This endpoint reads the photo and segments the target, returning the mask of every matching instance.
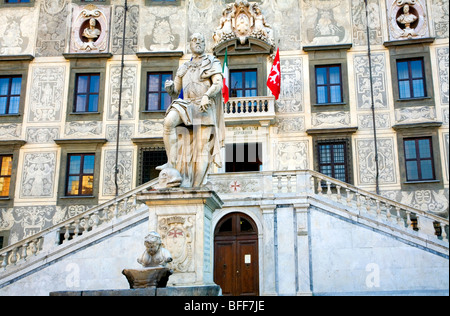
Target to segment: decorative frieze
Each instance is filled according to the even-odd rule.
[[[320,112],[312,114],[312,127],[316,128],[321,127],[319,128],[330,127],[346,127],[350,125],[350,112],[344,111],[335,111],[331,112]]]
[[[61,110],[63,107],[64,102],[65,74],[65,66],[56,66],[54,67],[36,67],[32,69],[29,109],[29,113],[28,122],[55,122],[61,120]]]
[[[449,35],[449,0],[431,0],[432,12],[432,20],[434,24],[435,36],[438,38],[448,39]]]
[[[358,165],[357,164],[358,178],[359,185],[375,184],[376,171],[374,143],[374,139],[356,139],[356,150]],[[394,142],[392,138],[378,138],[377,144],[378,150],[379,179],[381,184],[393,184],[397,183],[396,160],[395,155]]]
[[[304,170],[309,168],[309,164],[308,162],[309,158],[308,141],[300,141],[298,142],[282,142],[277,145],[276,157],[275,161],[277,162],[276,170]]]
[[[418,107],[409,107],[397,109],[396,108],[395,112],[396,123],[411,123],[432,121],[436,121],[436,114],[435,107],[431,106],[422,106]]]
[[[51,128],[43,127],[27,127],[26,132],[26,141],[29,143],[37,144],[41,144],[52,143],[54,139],[58,139],[60,131],[59,127],[49,127]]]
[[[0,139],[4,139],[7,140],[20,138],[21,132],[22,124],[13,123],[11,124],[0,124]]]
[[[34,153],[28,153],[24,154],[22,176],[20,190],[20,198],[49,198],[53,197],[53,191],[55,178],[56,164],[56,152],[36,152]]]
[[[303,32],[302,37],[302,41],[307,45],[315,46],[322,45],[333,45],[347,43],[351,43],[351,34],[350,1],[344,0],[327,0],[323,1],[309,0],[302,0],[302,12],[303,10],[302,28]]]
[[[280,97],[277,102],[276,111],[280,113],[298,113],[304,111],[304,87],[303,89],[304,82],[303,77],[304,79],[303,59],[299,58],[283,58],[281,61],[281,80],[283,83],[281,86]]]
[[[124,51],[127,55],[136,53],[138,50],[139,21],[139,5],[128,5],[127,17],[125,35],[125,49]],[[112,32],[112,39],[111,50],[113,54],[120,54],[122,51],[123,31],[124,13],[124,6],[120,5],[116,5],[114,11],[114,20]]]
[[[371,108],[371,91],[369,67],[369,60],[366,54],[358,54],[353,57],[355,73],[355,82],[357,101],[357,110],[367,110]],[[374,103],[375,108],[380,109],[386,109],[389,107],[387,95],[386,64],[385,53],[374,53],[371,58],[372,64],[373,91]]]
[[[140,21],[141,26],[139,35],[141,38],[140,42],[141,44],[140,51],[174,51],[179,50],[185,39],[186,27],[184,14],[174,6],[157,6],[159,7],[151,6],[147,7],[141,8]]]
[[[135,110],[137,83],[137,65],[125,65],[123,72],[122,87],[121,116],[122,120],[134,119],[135,115],[134,110]],[[121,75],[121,65],[112,65],[110,73],[110,90],[109,99],[110,105],[107,110],[107,120],[117,120],[117,117],[119,105],[120,83]]]
[[[21,10],[17,10],[14,8],[2,8],[2,19],[3,21],[0,25],[0,55],[14,55],[31,54],[33,45],[32,40],[35,34],[35,25],[34,12],[33,8],[22,8]]]
[[[102,122],[98,121],[73,121],[75,122],[70,122],[66,123],[65,128],[65,134],[66,136],[77,137],[83,137],[98,136],[102,134]]]
[[[377,129],[388,129],[391,127],[390,114],[388,113],[376,113],[375,116],[375,124]],[[372,130],[373,128],[373,115],[371,114],[358,114],[358,129],[361,130]]]
[[[449,46],[445,47],[441,47],[436,49],[437,60],[438,72],[438,83],[439,87],[440,97],[441,104],[449,104]]]
[[[365,2],[360,0],[352,0],[351,3],[352,8],[353,30],[353,44],[356,46],[367,46],[367,22],[366,13]],[[367,2],[369,18],[369,29],[370,43],[373,45],[379,45],[383,43],[382,29],[381,20],[382,22],[381,10],[379,0],[368,0]]]
[[[133,150],[120,150],[118,154],[118,173],[117,178],[118,180],[119,194],[121,194],[131,190],[133,181]],[[116,159],[116,150],[106,150],[104,155],[103,178],[103,195],[114,195],[116,191],[115,181]]]
[[[39,21],[37,30],[36,45],[36,57],[58,56],[65,52],[67,40],[66,35],[68,25],[69,7],[69,0],[42,0],[39,15]]]

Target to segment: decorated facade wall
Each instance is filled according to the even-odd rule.
[[[146,0],[129,0],[125,36],[125,66],[123,71],[118,185],[120,194],[136,186],[140,177],[140,147],[161,147],[163,112],[142,113],[147,79],[143,67],[168,72],[190,58],[188,43],[190,35],[199,31],[205,34],[208,53],[213,53],[221,45],[247,45],[249,38],[257,38],[271,53],[259,53],[257,61],[265,73],[270,69],[274,49],[279,48],[281,57],[281,96],[274,104],[275,117],[270,119],[227,123],[227,143],[259,142],[263,144],[263,170],[317,169],[317,143],[325,139],[346,139],[350,153],[351,183],[366,190],[375,191],[375,164],[371,93],[367,47],[366,16],[364,2],[359,0],[289,0],[233,1],[181,0],[168,4]],[[124,13],[123,1],[90,2],[63,0],[35,0],[32,5],[16,6],[0,4],[1,15],[5,17],[0,23],[0,76],[22,74],[21,106],[18,115],[0,115],[0,155],[13,155],[16,168],[13,173],[11,195],[0,199],[0,233],[11,243],[79,213],[96,204],[114,197],[116,189],[114,179]],[[449,192],[449,91],[448,0],[369,0],[369,36],[372,53],[372,71],[376,127],[378,140],[381,194],[407,204],[447,217]],[[96,151],[98,184],[94,189],[94,198],[63,198],[67,155],[71,150],[70,140],[76,143],[77,152],[93,139],[98,145],[89,150]],[[403,154],[399,149],[403,138],[413,136],[432,136],[437,180],[432,183],[405,183]],[[394,63],[404,47],[410,47],[410,57],[425,57],[428,95],[424,102],[398,102]],[[344,64],[344,105],[318,107],[313,101],[314,64]],[[71,101],[75,87],[73,73],[89,73],[93,69],[101,74],[99,111],[93,115],[73,114]],[[230,68],[242,69],[246,59],[256,65],[252,54],[240,55],[230,56]],[[168,219],[160,225],[170,229],[189,224],[189,219]],[[189,269],[189,254],[178,254],[186,257],[184,269]],[[332,129],[352,131],[334,136]],[[257,78],[264,87],[266,78]],[[264,89],[260,96],[271,94]]]

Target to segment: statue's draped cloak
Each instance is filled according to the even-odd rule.
[[[192,130],[193,135],[192,140],[182,139],[183,131],[178,130],[179,142],[178,156],[176,169],[179,171],[184,179],[182,186],[192,186],[193,181],[193,177],[196,171],[193,162],[199,161],[202,152],[198,148],[203,148],[204,153],[206,148],[208,152],[211,155],[210,162],[214,162],[218,167],[222,167],[222,162],[220,150],[224,146],[225,130],[225,126],[223,114],[223,103],[221,91],[210,97],[212,103],[205,113],[200,111],[200,106],[202,98],[212,85],[211,76],[218,74],[222,75],[222,69],[220,61],[215,56],[203,55],[200,62],[195,63],[191,61],[186,62],[178,69],[177,76],[182,78],[183,86],[183,99],[175,99],[167,110],[167,114],[174,109],[178,112],[184,124],[187,128]],[[197,142],[200,138],[195,134],[200,132],[211,134],[207,144],[203,144],[199,147]]]

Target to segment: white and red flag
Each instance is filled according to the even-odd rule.
[[[229,80],[229,74],[228,61],[227,50],[226,50],[222,74],[223,72],[223,90],[222,88],[223,99],[224,103],[227,103],[229,99],[229,88],[228,84]]]
[[[280,94],[281,82],[281,68],[280,64],[279,47],[277,50],[276,56],[274,60],[272,68],[267,81],[267,85],[270,90],[275,97],[276,100],[278,100]]]

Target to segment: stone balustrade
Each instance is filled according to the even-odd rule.
[[[229,100],[224,106],[224,116],[226,124],[231,124],[234,122],[239,122],[262,121],[260,120],[269,121],[274,121],[275,117],[275,102],[274,97],[267,97],[260,96],[256,97],[229,98]]]
[[[298,170],[300,171],[256,172],[251,172],[220,174],[210,174],[209,180],[212,187],[226,203],[237,203],[241,201],[248,201],[249,197],[261,200],[266,199],[265,203],[283,203],[287,201],[295,203],[301,199],[320,201],[324,204],[343,209],[356,218],[363,218],[374,223],[387,223],[390,230],[400,233],[407,233],[411,236],[425,236],[427,242],[436,241],[438,245],[448,252],[448,237],[449,221],[440,217],[380,196],[310,170]],[[135,212],[138,207],[136,195],[150,188],[157,183],[156,179],[98,206],[5,248],[0,251],[0,279],[4,270],[12,266],[27,262],[41,253],[50,253],[82,236],[88,236],[96,231],[100,227],[106,226],[115,220]]]
[[[96,231],[98,227],[110,223],[114,220],[134,212],[137,208],[137,194],[156,184],[158,180],[153,180],[113,199],[90,209],[85,212],[64,221],[7,247],[0,250],[0,271],[4,271],[8,266],[15,265],[22,262],[26,262],[35,256],[42,252],[50,252],[55,248],[59,246],[75,240],[81,236],[85,236]]]

